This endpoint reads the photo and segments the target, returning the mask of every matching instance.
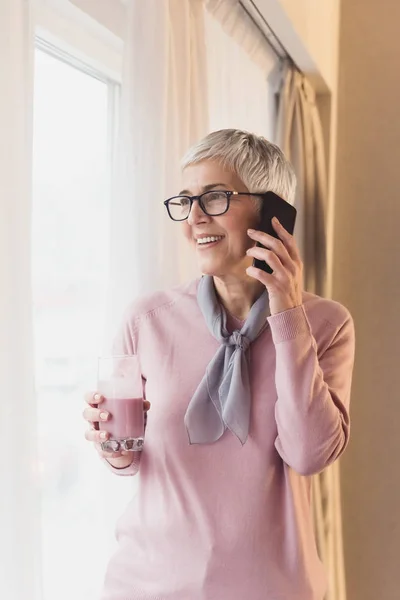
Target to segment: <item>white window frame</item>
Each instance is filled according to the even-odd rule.
[[[121,18],[125,13],[119,0],[108,0],[108,6],[110,10],[115,6],[115,15],[109,14],[110,22],[115,24],[112,31],[69,0],[33,0],[33,16],[35,28],[36,39],[43,41],[68,57],[68,62],[78,61],[80,69],[84,63],[86,70],[91,69],[91,74],[100,74],[103,81],[107,78],[115,83],[121,84],[122,74],[123,48],[123,36],[122,23],[116,28],[115,21],[120,22]],[[98,0],[94,0],[100,4]]]

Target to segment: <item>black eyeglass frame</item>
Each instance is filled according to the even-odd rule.
[[[214,217],[215,216],[220,216],[224,214],[229,210],[231,198],[233,196],[241,195],[252,196],[257,196],[262,197],[263,193],[240,192],[229,190],[209,190],[197,196],[190,196],[183,194],[178,196],[174,196],[164,201],[163,203],[166,207],[169,216],[173,221],[180,222],[188,219],[189,218],[193,203],[197,199],[203,212],[208,216]],[[213,192],[221,192],[227,195],[227,206],[225,210],[221,213],[215,214],[210,215],[205,209],[204,205],[202,201],[202,197],[207,194]],[[186,198],[190,201],[190,205],[189,210],[187,217],[180,219],[174,219],[171,214],[168,203],[175,198]]]

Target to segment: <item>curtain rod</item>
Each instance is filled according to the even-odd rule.
[[[253,0],[239,0],[239,4],[254,24],[262,34],[265,39],[276,56],[282,61],[287,61],[297,70],[301,73],[302,72],[280,41]],[[257,13],[257,18],[255,17],[253,13]],[[250,11],[248,5],[252,6]],[[263,25],[260,25],[260,20]]]

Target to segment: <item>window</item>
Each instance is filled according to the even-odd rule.
[[[38,403],[38,430],[42,495],[43,600],[97,600],[108,558],[113,548],[112,540],[116,517],[126,501],[122,491],[124,483],[113,482],[114,495],[122,498],[113,504],[106,520],[105,515],[110,506],[107,500],[109,477],[117,479],[105,469],[84,437],[85,426],[81,418],[84,392],[94,388],[96,379],[96,358],[101,350],[108,280],[110,181],[114,116],[112,109],[118,85],[82,65],[68,65],[68,57],[50,53],[38,47],[35,54],[33,187],[33,234],[32,238],[36,372]]]

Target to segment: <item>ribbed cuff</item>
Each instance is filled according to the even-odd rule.
[[[305,312],[304,305],[299,306],[268,317],[268,321],[271,329],[274,344],[277,344],[294,339],[299,336],[310,332],[310,325],[307,316]]]

